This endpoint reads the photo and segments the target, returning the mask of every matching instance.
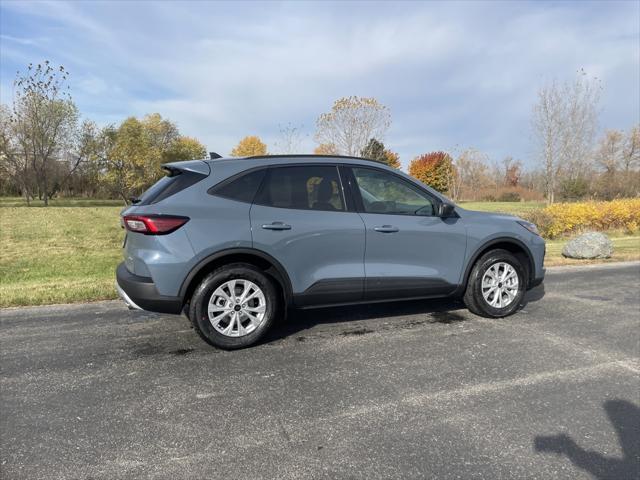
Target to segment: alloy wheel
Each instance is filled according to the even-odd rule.
[[[491,306],[495,308],[504,308],[510,305],[518,295],[519,281],[517,272],[513,266],[505,262],[497,262],[490,266],[485,272],[482,278],[481,290],[484,300]]]
[[[266,309],[266,300],[263,291],[253,282],[242,279],[233,279],[222,284],[213,292],[208,305],[208,317],[211,324],[216,331],[228,337],[241,337],[252,333],[264,320]]]

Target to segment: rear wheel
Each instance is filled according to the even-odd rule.
[[[517,258],[507,250],[497,249],[484,254],[475,264],[469,277],[464,298],[464,302],[470,311],[480,316],[497,318],[506,316],[515,312],[521,304],[526,288],[526,282],[525,269]]]
[[[189,309],[189,316],[198,334],[209,344],[224,349],[234,349],[246,347],[255,344],[268,330],[273,323],[278,309],[278,299],[277,292],[271,280],[260,270],[251,264],[229,264],[216,270],[204,278],[193,294]]]

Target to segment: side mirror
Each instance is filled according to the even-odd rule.
[[[438,209],[437,216],[443,218],[448,218],[454,216],[455,212],[455,206],[451,204],[443,202],[439,204]]]

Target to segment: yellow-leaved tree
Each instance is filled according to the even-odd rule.
[[[102,131],[102,154],[100,158],[102,169],[102,180],[112,192],[120,197],[126,204],[131,196],[142,191],[149,182],[149,174],[147,170],[152,161],[153,156],[150,138],[146,135],[144,127],[141,121],[134,117],[129,117],[118,128],[111,126]]]
[[[99,134],[96,161],[102,176],[102,181],[112,192],[127,202],[131,196],[139,195],[162,176],[161,165],[168,162],[203,158],[206,152],[205,147],[194,138],[181,136],[175,124],[156,113],[146,116],[141,120],[134,117],[127,118],[118,127],[108,126]]]
[[[399,157],[399,154],[390,150],[385,149],[384,151],[385,163],[391,167],[397,169],[401,169],[401,165]]]
[[[231,156],[236,157],[254,156],[267,155],[267,148],[266,144],[262,142],[258,136],[245,136],[231,152]]]
[[[199,159],[205,158],[206,154],[206,149],[196,138],[185,136],[181,136],[170,146],[165,155],[166,161],[170,162],[175,161],[179,161]]]
[[[317,155],[337,155],[338,151],[335,145],[333,144],[320,144],[314,149],[313,153]]]

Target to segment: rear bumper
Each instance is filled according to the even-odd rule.
[[[129,272],[123,262],[119,264],[116,270],[116,286],[118,293],[123,300],[130,308],[150,311],[162,313],[179,314],[182,309],[182,299],[178,297],[163,296],[159,294],[153,281],[150,277],[143,277],[135,275]]]

